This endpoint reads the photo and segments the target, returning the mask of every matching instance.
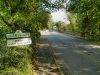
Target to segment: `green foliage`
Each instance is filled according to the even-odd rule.
[[[40,37],[40,33],[39,30],[45,28],[47,28],[47,22],[49,17],[49,13],[48,13],[43,10],[42,9],[40,5],[40,1],[38,0],[0,0],[0,75],[32,75],[32,68],[31,59],[30,59],[33,52],[34,54],[36,49],[34,49],[37,41],[38,41],[39,37]],[[6,45],[6,34],[9,33],[15,32],[16,30],[20,30],[19,29],[23,32],[29,32],[31,33],[32,45],[33,46],[24,46],[12,47],[8,48]]]
[[[57,26],[58,31],[63,32],[66,30],[66,24],[63,22],[59,21],[55,23],[56,28]]]
[[[99,9],[100,5],[100,0],[67,0],[64,2],[64,0],[55,0],[55,3],[53,7],[52,8],[53,3],[48,2],[48,0],[45,0],[47,1],[43,3],[51,4],[51,9],[54,8],[57,10],[58,9],[59,11],[59,7],[61,8],[61,6],[59,5],[63,5],[65,3],[66,5],[63,7],[62,8],[66,8],[67,11],[70,12],[69,19],[71,23],[70,26],[68,24],[67,29],[73,32],[80,33],[82,37],[86,38],[84,39],[93,40],[100,41],[100,7]],[[67,1],[69,2],[66,2]]]
[[[29,47],[25,48],[27,47],[22,47],[18,48],[14,48],[5,50],[5,53],[3,53],[3,57],[0,59],[3,60],[0,64],[1,64],[0,68],[1,66],[0,71],[1,75],[8,74],[12,74],[10,73],[17,75],[32,75],[32,66],[30,62],[31,62],[29,58],[30,56],[29,57],[30,53],[29,55],[28,52],[30,49]]]
[[[100,15],[99,17],[100,13],[99,11],[100,11],[99,7],[100,5],[100,1],[98,0],[71,0],[70,7],[69,8],[69,12],[77,14],[77,16],[76,20],[77,20],[79,25],[77,26],[80,30],[81,36],[82,36],[86,39],[92,40],[96,40],[99,41],[100,39],[100,34],[99,36],[100,32],[100,24],[99,19],[100,21]],[[73,26],[75,24],[74,22]]]
[[[32,50],[30,46],[26,46],[12,47],[7,47],[6,44],[6,33],[10,33],[11,31],[9,28],[4,25],[4,26],[0,24],[0,34],[1,32],[0,37],[0,75],[7,75],[11,74],[16,75],[32,75],[32,66],[30,58],[31,56]]]

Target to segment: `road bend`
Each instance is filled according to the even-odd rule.
[[[59,65],[64,74],[64,75],[68,75],[68,72],[70,72],[69,75],[100,75],[100,45],[94,44],[95,43],[85,41],[78,38],[74,36],[66,34],[58,33],[60,32],[52,31],[53,32],[45,31],[47,32],[42,32],[42,36],[44,36],[45,35],[47,39],[48,39],[50,43],[52,48],[51,48],[54,53],[53,53],[55,56],[56,61]]]

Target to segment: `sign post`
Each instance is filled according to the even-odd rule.
[[[10,46],[8,47],[13,46],[26,45],[32,44],[31,38],[30,37],[30,33],[22,33],[22,31],[21,30],[17,30],[15,33],[11,34],[6,34],[7,40],[7,46]]]

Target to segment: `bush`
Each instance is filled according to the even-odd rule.
[[[5,38],[6,33],[10,33],[11,31],[5,27],[1,27],[3,28],[0,28],[0,34],[1,32],[0,37],[0,75],[32,75],[32,71],[31,56],[32,50],[30,46],[20,46],[16,47],[18,46],[14,47],[7,47],[6,44],[6,36]]]

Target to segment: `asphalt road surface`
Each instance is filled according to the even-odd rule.
[[[50,43],[53,51],[54,51],[54,55],[56,56],[57,62],[58,63],[62,65],[61,68],[62,66],[62,70],[64,73],[64,75],[67,75],[66,71],[67,72],[69,71],[71,75],[100,75],[100,45],[95,44],[90,42],[85,41],[73,36],[66,34],[59,33],[55,31],[50,32],[48,31],[44,31],[46,32],[42,32],[42,36],[46,36]]]

